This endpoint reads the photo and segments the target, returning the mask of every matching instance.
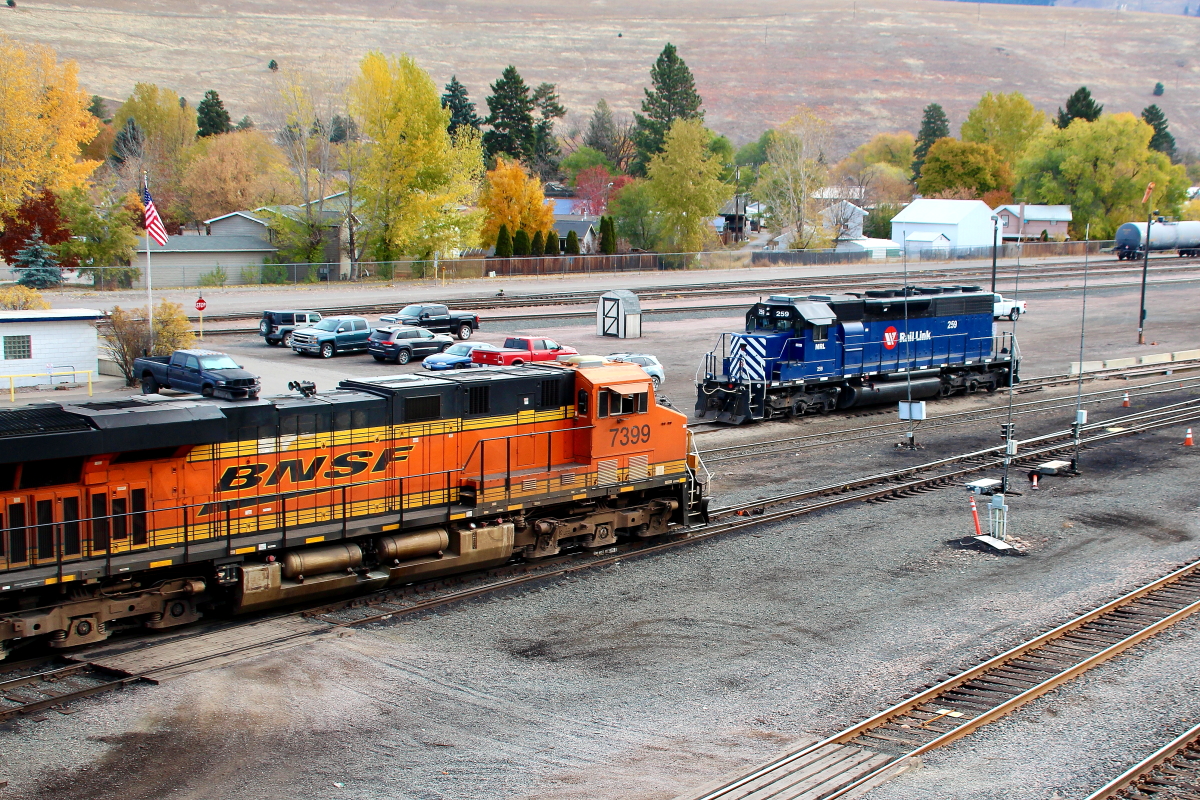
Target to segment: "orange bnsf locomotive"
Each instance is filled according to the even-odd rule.
[[[673,524],[686,526],[706,509],[684,415],[657,403],[649,376],[637,366],[582,359],[576,365],[554,364],[343,381],[336,391],[240,402],[149,397],[68,405],[48,404],[0,413],[0,659],[26,642],[45,640],[59,648],[103,640],[118,626],[166,628],[194,621],[208,610],[248,611],[503,564],[517,556],[533,559],[557,554],[563,547],[599,549],[625,538],[662,535]]]

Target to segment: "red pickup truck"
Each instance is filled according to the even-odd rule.
[[[541,361],[552,361],[563,355],[577,355],[578,351],[573,348],[561,345],[550,339],[527,337],[507,337],[502,348],[493,350],[480,348],[471,352],[472,363],[495,366],[512,366]]]

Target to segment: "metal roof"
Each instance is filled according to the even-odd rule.
[[[979,200],[921,199],[915,199],[891,220],[895,223],[958,224],[972,213],[982,209],[990,218],[992,211],[986,204]]]
[[[15,310],[0,310],[0,322],[36,322],[78,320],[93,320],[103,318],[105,313],[97,309],[61,308],[57,309]]]
[[[150,254],[161,252],[274,252],[278,249],[261,237],[245,235],[212,235],[208,236],[170,236],[166,246],[160,246],[151,239]],[[138,251],[145,253],[144,242],[139,244]]]
[[[1024,209],[1024,218],[1026,222],[1032,221],[1045,222],[1070,222],[1073,218],[1071,205],[1026,205]],[[1021,216],[1021,208],[1019,204],[1006,204],[996,208],[995,213],[1006,211],[1016,216],[1019,224]]]

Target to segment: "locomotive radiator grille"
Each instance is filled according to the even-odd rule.
[[[560,476],[560,481],[561,485],[573,485],[576,480],[576,473],[565,473]]]
[[[630,456],[629,462],[627,479],[631,481],[644,480],[648,477],[648,457],[644,455],[638,456]]]
[[[618,462],[615,460],[605,460],[597,462],[598,483],[601,485],[615,484],[618,480]]]

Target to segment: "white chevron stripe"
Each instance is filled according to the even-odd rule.
[[[731,378],[741,381],[748,380],[765,380],[766,368],[765,360],[766,344],[765,340],[755,337],[736,335],[732,336],[732,354],[729,371]]]

